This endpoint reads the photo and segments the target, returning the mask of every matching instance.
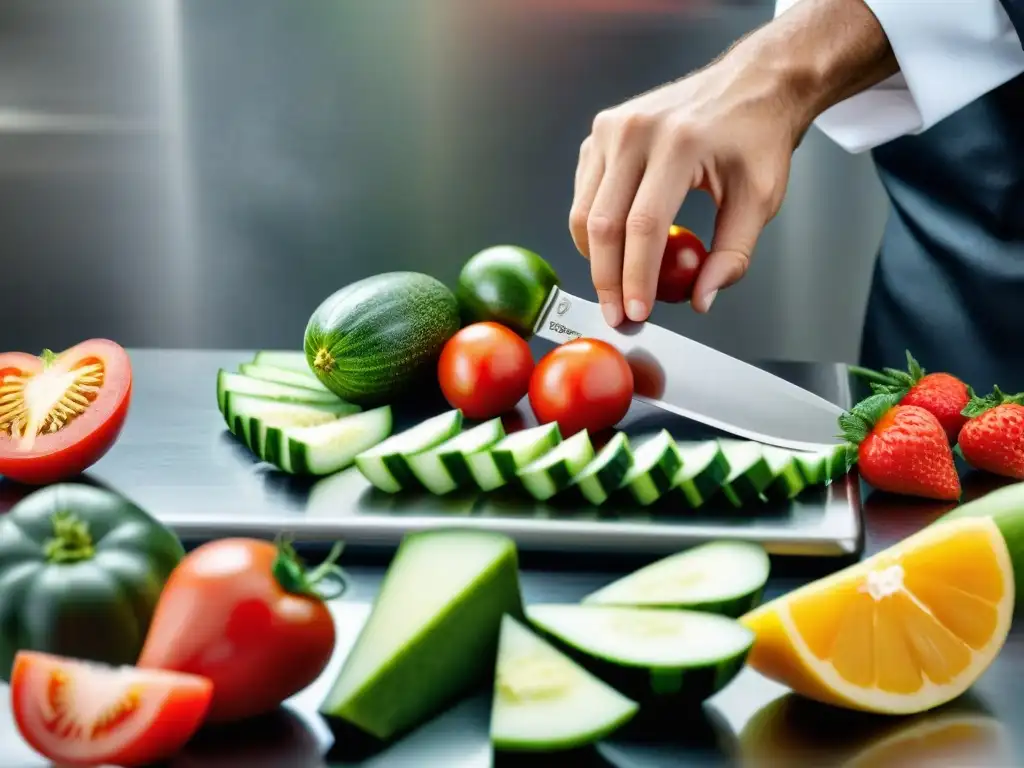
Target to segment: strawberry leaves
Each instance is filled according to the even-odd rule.
[[[857,366],[850,366],[850,372],[869,382],[872,391],[876,394],[904,394],[916,384],[925,376],[926,372],[907,349],[906,353],[907,363],[907,371],[891,368],[883,368],[881,372]]]
[[[1005,395],[998,386],[994,386],[992,392],[982,397],[973,396],[960,414],[968,418],[974,418],[998,406],[1011,403],[1020,405],[1024,405],[1024,392],[1013,395]]]
[[[839,424],[841,432],[841,438],[851,443],[858,445],[865,440],[879,420],[899,402],[900,395],[892,392],[878,392],[860,402],[850,410],[839,417]]]

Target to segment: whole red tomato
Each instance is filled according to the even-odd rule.
[[[692,296],[693,287],[702,266],[708,257],[708,253],[701,240],[690,230],[674,225],[670,229],[662,260],[656,297],[658,301],[673,303],[689,301]]]
[[[316,584],[326,575],[339,571],[333,564],[337,551],[313,573],[307,575],[290,544],[238,538],[213,541],[191,551],[171,574],[162,592],[137,667],[197,674],[213,682],[214,695],[207,719],[213,722],[233,721],[267,713],[314,681],[328,664],[335,646],[334,621]]]
[[[537,365],[529,384],[529,400],[537,419],[542,423],[557,422],[563,436],[568,437],[584,429],[594,433],[614,426],[627,414],[633,394],[634,382],[631,368],[624,356],[612,346],[600,340],[581,338],[562,345],[545,355]]]
[[[527,393],[534,363],[531,351],[526,341],[510,329],[495,322],[479,322],[467,326],[455,334],[446,344],[441,353],[438,365],[439,382],[445,398],[453,408],[460,408],[466,418],[480,420],[489,419],[510,411]]]

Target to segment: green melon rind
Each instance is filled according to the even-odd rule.
[[[377,404],[407,393],[411,386],[431,374],[444,345],[460,328],[458,303],[450,290],[435,278],[416,272],[390,272],[366,278],[346,286],[325,299],[309,319],[304,338],[304,348],[310,368],[327,388],[341,398],[362,405]]]
[[[512,538],[489,532],[452,529],[439,529],[406,535],[385,576],[372,610],[377,611],[382,600],[404,598],[405,594],[389,595],[389,579],[394,579],[404,553],[431,537],[462,537],[468,542],[487,539],[501,545],[500,554],[413,637],[404,648],[347,696],[342,696],[349,664],[357,655],[359,644],[373,642],[369,634],[375,630],[372,613],[319,710],[324,716],[343,720],[381,741],[391,741],[429,720],[492,678],[503,615],[524,618],[516,547]],[[421,577],[423,583],[430,584],[433,571],[450,565],[448,557],[425,567]]]

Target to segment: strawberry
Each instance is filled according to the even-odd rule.
[[[955,443],[961,428],[968,418],[961,413],[975,394],[970,387],[958,378],[948,373],[927,373],[907,350],[907,372],[885,367],[882,372],[851,366],[851,372],[871,382],[871,389],[875,394],[883,393],[896,395],[900,405],[921,407],[935,415],[943,427],[950,443]]]
[[[973,467],[993,474],[1024,481],[1024,403],[1024,393],[1008,396],[995,387],[989,396],[973,398],[963,412],[968,419],[958,435],[959,449],[967,463]]]
[[[922,407],[902,404],[895,393],[878,393],[867,398],[838,419],[844,438],[857,445],[857,461],[861,476],[871,485],[880,490],[905,495],[951,501],[960,499],[961,488],[952,450],[943,426],[935,415]]]

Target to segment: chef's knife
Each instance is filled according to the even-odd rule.
[[[554,287],[533,329],[537,336],[560,344],[582,337],[604,340],[619,350],[629,359],[637,379],[635,399],[735,435],[760,442],[798,450],[820,450],[840,443],[838,418],[843,412],[839,406],[790,382],[700,343],[650,323],[625,322],[615,329],[607,325],[597,304],[574,296]]]

